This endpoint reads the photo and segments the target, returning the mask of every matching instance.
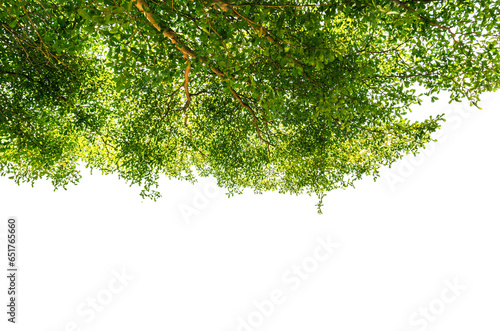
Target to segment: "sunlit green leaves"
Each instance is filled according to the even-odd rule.
[[[439,116],[420,122],[411,122],[404,118],[413,105],[422,103],[414,87],[420,84],[434,102],[440,91],[451,92],[451,101],[467,100],[477,106],[481,92],[498,90],[500,72],[498,38],[500,1],[398,1],[380,0],[333,1],[318,5],[314,1],[278,0],[262,5],[238,2],[177,1],[157,2],[146,0],[147,10],[141,13],[134,0],[23,1],[7,0],[0,5],[0,116],[0,172],[19,182],[50,178],[57,187],[78,181],[77,163],[108,173],[116,173],[128,182],[143,187],[142,195],[157,198],[156,184],[160,176],[190,180],[197,176],[214,176],[231,195],[249,188],[259,193],[271,190],[292,194],[309,193],[321,198],[331,189],[349,187],[367,174],[376,177],[381,166],[389,165],[407,153],[416,153],[427,144],[443,119]],[[188,104],[184,84],[188,59],[190,64],[188,88],[191,95]],[[187,59],[179,49],[188,46],[197,56]],[[177,43],[166,37],[173,32]]]

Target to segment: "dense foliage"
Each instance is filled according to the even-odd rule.
[[[366,175],[377,177],[379,168],[392,163],[406,154],[418,152],[428,142],[442,119],[440,115],[421,122],[410,122],[404,115],[424,97],[414,89],[419,85],[433,98],[440,91],[451,92],[451,101],[467,100],[476,106],[482,92],[499,88],[499,34],[500,0],[462,1],[334,0],[316,3],[308,0],[240,1],[78,0],[4,0],[0,6],[0,172],[18,182],[49,178],[57,188],[79,180],[78,164],[116,174],[130,183],[142,185],[142,196],[157,197],[156,185],[160,176],[191,180],[199,176],[212,176],[232,194],[250,188],[257,192],[273,190],[295,194],[304,192],[317,195],[321,201],[325,193],[333,189],[347,187]]]

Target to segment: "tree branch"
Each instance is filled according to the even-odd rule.
[[[149,22],[160,32],[166,37],[170,39],[177,49],[182,52],[184,56],[194,58],[198,57],[197,53],[188,47],[182,44],[176,32],[170,29],[162,30],[158,23],[154,19],[152,10],[146,4],[145,0],[137,0],[137,2],[135,5],[146,17]],[[210,69],[219,77],[224,78],[225,76],[222,71],[215,67],[210,65]],[[206,59],[200,58],[201,63],[207,63]]]
[[[230,88],[230,89],[233,95],[239,102],[243,107],[249,110],[253,118],[253,121],[257,131],[257,134],[260,140],[264,141],[265,143],[274,147],[275,145],[271,143],[264,139],[261,135],[260,129],[258,125],[258,120],[252,108],[244,102],[242,100],[235,90],[231,87]]]

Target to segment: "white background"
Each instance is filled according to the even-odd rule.
[[[197,185],[165,180],[161,183],[162,199],[157,202],[142,201],[137,190],[111,176],[84,174],[80,184],[55,193],[48,182],[18,186],[6,178],[0,178],[0,254],[3,267],[7,263],[5,234],[8,215],[19,219],[19,269],[18,324],[12,325],[6,321],[7,285],[5,276],[0,282],[1,330],[64,331],[68,330],[95,331],[125,330],[250,331],[241,321],[253,317],[254,330],[326,331],[345,330],[396,331],[411,330],[500,330],[500,242],[499,189],[500,93],[484,95],[481,110],[441,101],[415,108],[414,119],[447,112],[448,121],[442,127],[439,143],[434,143],[417,158],[407,157],[383,173],[375,183],[370,177],[358,183],[357,188],[332,192],[325,198],[324,215],[316,215],[315,198],[306,196],[285,196],[272,193],[257,196],[250,192],[228,199],[222,190],[214,190],[210,181],[201,181]],[[339,242],[340,246],[303,279],[296,290],[282,278],[296,265],[314,262],[314,253],[319,251],[318,240]],[[276,292],[282,293],[282,302],[265,316],[257,310],[254,301],[265,302]],[[125,272],[131,279],[122,283],[115,282],[117,272]],[[87,300],[96,297],[99,310],[92,313]],[[453,282],[460,284],[457,294],[447,288]],[[109,292],[110,281],[116,293]],[[421,315],[426,308],[430,315]]]

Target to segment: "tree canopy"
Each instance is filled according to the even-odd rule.
[[[334,189],[348,187],[364,176],[378,177],[381,166],[389,165],[409,153],[415,154],[429,142],[443,119],[440,114],[423,121],[410,121],[404,116],[427,95],[435,101],[437,92],[446,91],[451,95],[450,102],[466,100],[476,107],[481,93],[499,89],[499,31],[500,1],[433,0],[334,0],[319,2],[304,0],[241,1],[80,0],[4,0],[0,6],[0,174],[21,182],[33,182],[41,178],[49,178],[56,188],[79,182],[79,164],[111,174],[143,187],[141,196],[158,197],[157,184],[160,176],[194,181],[198,176],[213,176],[230,194],[241,193],[246,187],[258,193],[269,191],[296,194],[305,193],[318,195],[320,210],[324,194]]]

